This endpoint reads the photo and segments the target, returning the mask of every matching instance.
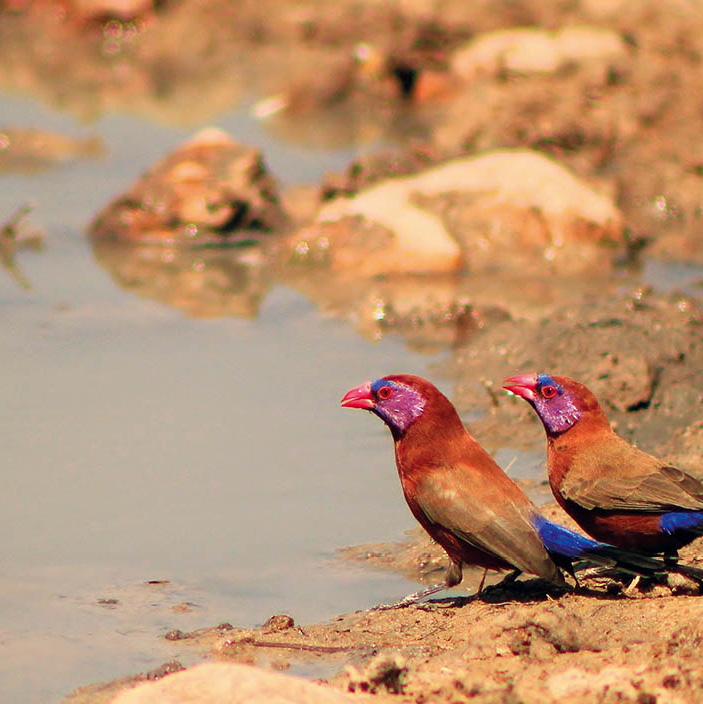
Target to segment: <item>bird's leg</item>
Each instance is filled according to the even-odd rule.
[[[450,588],[456,586],[462,581],[463,575],[461,562],[452,561],[445,574],[445,582],[446,588]]]
[[[476,595],[478,595],[482,592],[487,574],[489,568],[485,568],[481,579],[477,590]]]
[[[415,593],[410,594],[396,602],[388,604],[381,604],[372,608],[372,610],[385,610],[403,608],[417,603],[423,599],[431,595],[455,586],[461,582],[462,578],[462,567],[461,563],[452,562],[445,573],[445,581],[428,587]]]
[[[494,586],[497,588],[503,587],[513,583],[519,576],[523,572],[516,568],[510,572],[498,583]]]
[[[497,583],[490,586],[489,588],[491,591],[499,589],[513,583],[522,572],[521,570],[514,568]],[[479,589],[476,595],[477,597],[481,592],[486,575],[487,570],[486,570],[483,575]]]

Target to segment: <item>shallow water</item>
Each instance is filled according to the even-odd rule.
[[[341,409],[338,402],[346,389],[378,374],[401,371],[427,374],[432,357],[415,354],[396,338],[371,344],[343,323],[322,315],[297,292],[275,284],[265,295],[255,318],[190,319],[176,309],[120,289],[97,262],[82,231],[93,215],[151,164],[192,133],[128,117],[109,116],[89,127],[106,141],[108,152],[103,160],[85,160],[29,175],[0,174],[0,221],[28,199],[37,205],[29,220],[47,231],[44,252],[19,252],[17,263],[34,290],[24,291],[0,269],[2,400],[3,456],[0,501],[0,685],[4,702],[55,702],[77,685],[151,669],[174,656],[187,661],[193,654],[158,637],[173,628],[190,629],[228,621],[236,625],[255,625],[276,612],[287,611],[299,622],[312,621],[402,595],[415,587],[401,577],[340,562],[334,553],[342,545],[398,538],[413,524],[400,495],[389,438],[381,424],[366,414]],[[283,182],[317,180],[324,170],[346,164],[350,152],[303,153],[268,138],[265,145],[267,161]],[[85,135],[85,128],[26,99],[1,96],[2,123]],[[242,141],[259,144],[265,139],[258,125],[246,116],[225,115],[219,123]],[[170,580],[166,585],[146,585],[148,580]]]

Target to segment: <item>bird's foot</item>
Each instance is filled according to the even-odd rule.
[[[382,604],[372,607],[372,611],[388,610],[395,609],[405,608],[409,606],[416,605],[421,606],[419,603],[422,599],[447,589],[446,583],[442,583],[433,585],[427,588],[414,593],[410,594],[396,602],[388,604]]]

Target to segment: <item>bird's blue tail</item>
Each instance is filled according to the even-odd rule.
[[[661,528],[666,534],[673,535],[680,532],[686,532],[698,534],[703,534],[703,511],[678,511],[666,513],[661,516],[660,523]]]
[[[667,565],[662,557],[645,555],[622,550],[608,544],[593,540],[548,520],[539,514],[534,515],[533,524],[548,551],[556,563],[572,572],[574,562],[582,560],[604,566],[613,567],[641,575],[649,575],[667,570]],[[703,578],[703,570],[699,573]]]
[[[577,533],[550,521],[537,513],[533,520],[533,524],[544,544],[548,552],[573,560],[580,559],[590,551],[594,551],[605,545]]]

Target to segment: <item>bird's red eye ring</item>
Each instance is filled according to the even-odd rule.
[[[378,397],[382,400],[386,400],[391,397],[393,393],[393,389],[389,386],[382,386],[377,393]]]
[[[547,385],[541,388],[541,392],[542,396],[546,399],[550,399],[555,397],[558,392],[557,388],[553,385]]]

